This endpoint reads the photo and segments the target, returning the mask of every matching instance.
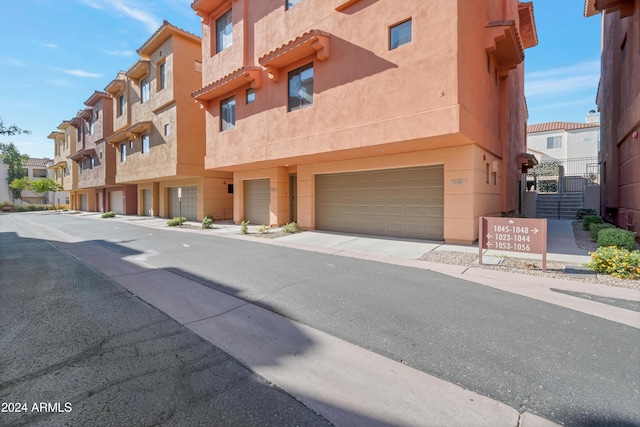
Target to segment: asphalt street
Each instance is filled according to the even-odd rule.
[[[196,335],[163,313],[142,301],[108,278],[58,250],[44,240],[22,237],[9,229],[5,216],[0,221],[0,390],[0,426],[143,426],[160,425],[183,426],[329,426],[328,422],[283,391],[255,375],[228,355]]]
[[[540,301],[424,270],[265,245],[211,235],[141,227],[134,223],[86,219],[77,215],[44,214],[0,216],[0,231],[10,226],[54,242],[63,236],[72,236],[78,241],[89,240],[122,254],[143,256],[146,262],[245,300],[455,384],[505,403],[521,411],[528,411],[567,425],[640,425],[640,334],[637,329]],[[96,308],[89,304],[78,304],[90,318]],[[38,263],[43,281],[52,266]],[[114,316],[104,309],[96,318],[105,321]],[[2,254],[6,251],[3,233]],[[2,283],[6,282],[3,264]],[[7,301],[3,294],[2,309]]]

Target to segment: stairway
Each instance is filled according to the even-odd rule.
[[[577,210],[584,207],[584,192],[565,192],[567,193],[537,194],[536,218],[559,219],[570,219],[575,220]]]

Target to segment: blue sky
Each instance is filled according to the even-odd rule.
[[[0,115],[6,125],[15,124],[22,128],[31,130],[33,134],[3,138],[3,142],[14,142],[20,151],[33,157],[53,157],[52,141],[45,137],[63,120],[71,119],[95,90],[102,90],[116,75],[119,70],[127,70],[137,59],[136,51],[165,20],[185,30],[201,36],[200,20],[190,7],[192,0],[13,0],[3,2],[3,24],[0,28]],[[585,19],[582,15],[584,0],[533,0],[539,45],[525,51],[525,88],[531,124],[552,121],[570,121],[583,122],[588,111],[594,108],[600,69],[600,16]]]

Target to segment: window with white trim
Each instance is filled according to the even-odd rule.
[[[551,137],[547,137],[547,149],[561,148],[562,146],[562,136],[555,136]]]
[[[142,135],[142,153],[146,153],[149,152],[149,141],[150,139],[148,134],[144,134],[146,135]]]
[[[150,86],[149,81],[147,77],[146,77],[141,80],[140,84],[141,92],[141,103],[143,103],[149,100],[150,92]]]

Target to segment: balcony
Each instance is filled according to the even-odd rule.
[[[192,94],[192,97],[201,102],[207,102],[211,100],[222,96],[246,85],[256,89],[260,87],[261,83],[261,68],[253,66],[245,66],[214,82],[200,89]]]
[[[494,21],[487,23],[485,33],[484,45],[487,52],[493,54],[498,66],[498,75],[502,78],[507,78],[509,70],[516,68],[518,64],[522,63],[524,59],[524,50],[514,20],[506,20],[502,21]]]

